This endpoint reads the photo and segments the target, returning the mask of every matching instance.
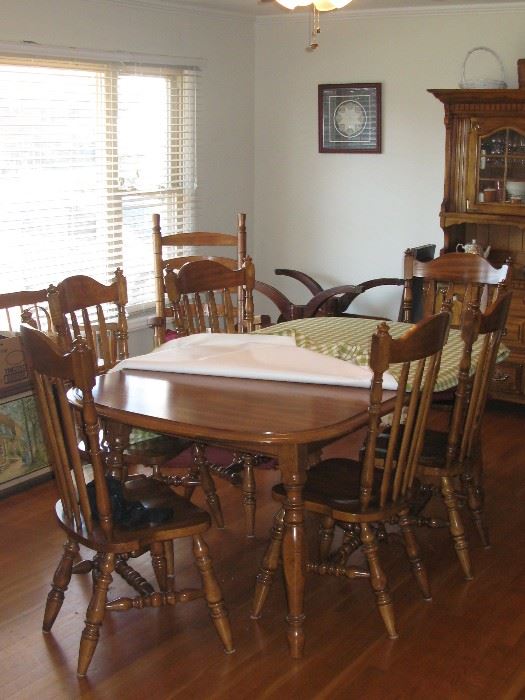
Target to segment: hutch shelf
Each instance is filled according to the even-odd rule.
[[[489,248],[488,259],[495,265],[503,264],[507,259],[511,259],[513,296],[505,341],[511,352],[508,360],[497,367],[491,386],[491,397],[525,404],[525,89],[430,89],[430,93],[443,103],[445,112],[446,141],[444,195],[440,213],[440,223],[444,233],[443,253],[455,251],[458,244],[469,242],[474,238],[485,249]]]

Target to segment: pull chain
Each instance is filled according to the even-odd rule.
[[[312,51],[319,47],[319,42],[318,37],[320,33],[320,14],[315,5],[312,5],[312,12],[311,27],[312,27],[310,43],[308,47],[308,50]]]

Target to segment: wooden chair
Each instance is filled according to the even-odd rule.
[[[48,288],[47,297],[52,322],[61,350],[65,352],[71,350],[75,338],[84,337],[97,358],[97,373],[104,373],[128,356],[128,332],[126,316],[127,292],[126,279],[121,269],[117,269],[110,285],[105,285],[90,277],[82,275],[71,276]],[[144,465],[153,469],[154,476],[158,474],[160,467],[189,446],[189,441],[152,434],[148,439],[134,442],[133,438],[124,451],[122,441],[113,446],[110,468],[111,473],[118,478],[125,478],[130,466]],[[110,421],[106,421],[104,428],[106,434],[113,429]]]
[[[368,577],[376,597],[377,604],[390,638],[397,638],[392,601],[388,588],[386,576],[379,561],[375,527],[398,517],[412,569],[425,599],[430,599],[430,587],[409,518],[408,494],[414,477],[443,346],[446,341],[449,323],[449,313],[442,313],[420,323],[398,339],[392,339],[386,322],[380,324],[372,339],[370,364],[373,374],[370,392],[369,421],[365,452],[361,462],[349,459],[326,459],[308,470],[303,491],[306,510],[322,515],[319,561],[307,563],[307,571],[319,574],[329,574],[353,578]],[[281,483],[272,490],[272,496],[284,506],[275,518],[271,539],[258,575],[252,617],[259,618],[279,559],[283,535],[283,520],[286,503],[286,493]],[[391,426],[393,438],[381,469],[376,468],[376,444],[380,430],[383,375],[393,363],[402,363]],[[362,546],[368,563],[368,570],[331,561],[329,555],[336,522],[348,524]],[[399,449],[395,449],[398,435],[401,435]],[[401,430],[402,417],[405,421]]]
[[[499,268],[495,268],[481,256],[467,253],[449,253],[427,262],[418,261],[410,249],[405,252],[404,269],[405,287],[403,297],[403,307],[402,320],[413,323],[413,289],[415,280],[420,280],[422,296],[422,309],[423,317],[444,308],[452,313],[452,327],[461,327],[462,314],[468,303],[473,304],[474,308],[486,308],[510,282],[511,269],[509,260]]]
[[[172,308],[167,302],[165,283],[165,272],[171,270],[178,270],[188,262],[205,259],[218,262],[232,270],[240,268],[246,256],[246,214],[240,212],[237,216],[237,233],[206,232],[198,231],[187,233],[162,234],[159,214],[153,214],[153,236],[156,316],[150,319],[149,324],[154,330],[154,343],[157,347],[171,337],[176,337],[176,332],[172,326]],[[242,298],[238,305],[235,299],[235,306],[240,305],[240,317],[243,317]]]
[[[483,467],[482,454],[482,421],[486,405],[489,386],[494,370],[501,339],[504,334],[512,293],[508,292],[502,295],[484,312],[469,305],[463,315],[462,334],[464,345],[460,366],[455,399],[449,422],[445,430],[426,429],[422,452],[419,462],[417,478],[420,483],[431,487],[438,479],[441,492],[448,511],[450,531],[465,578],[472,579],[472,572],[467,541],[460,511],[455,481],[459,477],[462,483],[468,507],[483,545],[487,547],[489,543],[488,533],[482,518],[483,497],[482,478]],[[482,344],[473,375],[471,370],[472,360],[472,348],[476,340]],[[420,524],[437,525],[434,519],[420,518]]]
[[[49,333],[52,333],[52,326],[47,303],[47,296],[46,289],[40,290],[30,290],[0,294],[0,337],[17,335],[22,321]],[[0,397],[7,395],[12,395],[13,391],[19,392],[31,389],[31,379],[25,367],[22,363],[15,368],[17,373],[6,373],[4,379],[4,386],[0,388]]]
[[[498,300],[510,282],[510,267],[508,263],[497,269],[481,256],[463,253],[452,253],[441,256],[429,262],[418,262],[408,250],[405,261],[405,280],[404,309],[408,319],[411,313],[411,281],[418,277],[421,281],[424,315],[431,314],[436,308],[451,311],[453,325],[461,329],[464,347],[458,371],[458,383],[456,391],[435,397],[434,407],[450,412],[446,430],[442,433],[429,430],[425,434],[418,480],[423,487],[414,497],[413,513],[417,516],[419,524],[435,527],[440,524],[436,518],[424,518],[421,514],[434,492],[434,486],[437,479],[448,511],[448,523],[459,561],[466,579],[472,579],[472,570],[465,530],[460,511],[459,495],[453,485],[461,474],[467,489],[469,507],[475,520],[482,542],[487,546],[488,538],[481,519],[481,448],[471,441],[480,439],[479,425],[473,434],[474,421],[466,422],[470,410],[479,416],[483,412],[486,400],[486,390],[492,374],[495,357],[482,355],[476,370],[477,381],[482,383],[484,394],[470,406],[471,399],[475,399],[473,379],[470,375],[472,347],[476,337],[476,316]],[[504,326],[486,342],[498,344]],[[464,455],[460,461],[457,456],[462,450]],[[497,317],[500,322],[503,316],[498,310]],[[508,315],[505,310],[503,323]]]
[[[218,261],[200,260],[187,262],[179,270],[167,269],[165,275],[165,285],[176,330],[181,335],[210,332],[215,333],[239,333],[250,332],[254,327],[253,295],[255,272],[251,258],[247,257],[239,269],[232,270]],[[195,455],[194,462],[190,469],[190,481],[200,481],[215,520],[219,526],[223,526],[223,515],[210,471],[210,465],[206,459],[203,446],[196,443],[194,447]],[[257,457],[247,454],[234,457],[237,464],[242,464],[242,488],[247,537],[252,537],[254,532],[256,502],[254,468]],[[244,299],[244,318],[240,318],[231,295],[241,288]],[[186,490],[186,496],[191,497],[194,486],[190,485]]]
[[[122,490],[115,492],[114,483],[108,479],[98,440],[99,422],[92,394],[96,373],[93,353],[85,340],[75,340],[71,351],[64,354],[56,344],[35,328],[23,326],[22,337],[28,362],[34,374],[35,386],[59,496],[56,506],[56,517],[67,538],[59,565],[54,575],[44,614],[43,631],[49,632],[60,610],[72,573],[93,572],[93,586],[80,643],[77,674],[85,677],[99,639],[99,633],[106,611],[122,611],[171,605],[205,596],[215,626],[227,653],[233,652],[231,632],[219,585],[213,572],[207,546],[201,535],[211,526],[208,514],[155,480],[139,477],[124,483],[115,482]],[[196,563],[202,576],[203,590],[175,590],[173,568],[173,540],[191,536]],[[74,415],[65,393],[70,386],[83,393],[81,413],[94,480],[86,484],[86,475],[77,447]],[[128,565],[128,559],[150,551],[159,591]],[[120,573],[136,591],[132,597],[121,596],[108,602],[108,594],[113,572]],[[80,545],[94,552],[93,559],[74,564]]]
[[[19,331],[20,323],[24,322],[48,333],[52,333],[52,325],[47,302],[47,289],[35,290],[22,291],[0,294],[0,331],[7,331],[14,333]]]
[[[202,260],[185,263],[176,275],[172,269],[166,271],[165,285],[177,332],[185,336],[197,333],[240,333],[251,332],[254,328],[253,292],[255,280],[254,265],[248,256],[239,269],[230,269],[218,261]],[[242,289],[245,300],[244,316],[240,316],[232,298],[239,288]]]

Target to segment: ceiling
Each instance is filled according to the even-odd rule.
[[[167,4],[182,7],[187,7],[236,12],[242,14],[257,16],[291,12],[274,2],[260,2],[256,0],[163,0]],[[483,5],[495,4],[495,0],[353,0],[346,10],[372,10],[427,7],[473,7]]]

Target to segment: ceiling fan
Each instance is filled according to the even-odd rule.
[[[320,22],[319,13],[343,8],[351,2],[351,0],[257,0],[261,3],[275,2],[284,7],[290,10],[294,10],[298,7],[312,6],[312,30],[310,43],[307,49],[312,50],[318,47],[318,36],[320,32]]]

